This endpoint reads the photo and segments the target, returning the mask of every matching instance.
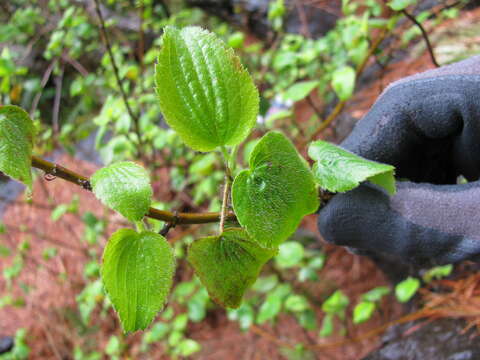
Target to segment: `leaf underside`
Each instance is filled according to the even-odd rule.
[[[358,186],[363,181],[367,180],[384,188],[390,194],[394,194],[396,190],[395,186],[394,167],[390,165],[380,163],[365,159],[346,150],[324,141],[315,141],[310,144],[308,152],[310,157],[316,161],[312,169],[317,183],[322,188],[332,192],[346,192]]]
[[[152,232],[146,232],[138,233],[131,229],[121,229],[114,233],[110,238],[104,251],[102,269],[102,278],[107,293],[120,318],[124,331],[129,332],[145,329],[164,305],[171,287],[175,265],[173,250],[163,236]]]
[[[8,106],[0,106],[0,171],[13,178],[25,184],[31,191],[32,187],[31,162],[33,143],[35,132],[33,123],[28,114],[23,110],[16,106],[6,105]]]
[[[130,221],[140,221],[148,211],[150,206],[153,193],[147,171],[142,167],[132,162],[118,162],[98,170],[91,178],[92,189],[94,193],[105,205],[118,212]]]
[[[282,134],[278,132],[269,132],[258,142],[250,156],[250,169],[243,171],[235,178],[232,189],[232,197],[234,210],[241,225],[246,229],[250,236],[262,246],[268,248],[276,247],[285,240],[295,231],[303,217],[316,211],[319,205],[317,191],[313,176],[305,161],[300,156],[291,142]]]
[[[207,289],[212,299],[219,304],[226,307],[237,308],[240,304],[245,291],[255,282],[263,265],[276,254],[276,250],[261,248],[251,240],[243,229],[234,228],[223,231],[222,235],[203,238],[193,242],[188,251],[188,260]]]
[[[195,150],[202,151],[211,151],[217,147],[226,145],[233,146],[243,141],[256,123],[259,105],[258,91],[249,75],[234,52],[213,34],[198,27],[187,27],[180,30],[174,27],[168,26],[164,29],[163,45],[158,57],[155,77],[158,97],[161,110],[168,124],[178,133],[185,143]]]

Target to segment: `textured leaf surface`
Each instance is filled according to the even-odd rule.
[[[195,150],[208,151],[224,145],[236,145],[245,139],[255,124],[259,106],[258,92],[252,80],[232,50],[213,34],[198,27],[187,27],[181,30],[169,26],[164,29],[163,46],[159,54],[155,77],[160,107],[168,124],[179,133],[184,142]]]
[[[225,230],[222,235],[203,238],[193,242],[189,249],[188,260],[214,300],[221,305],[226,307],[237,308],[240,304],[245,291],[256,281],[262,267],[275,254],[277,250],[261,248],[250,239],[244,230],[235,228]]]
[[[98,170],[91,178],[91,182],[94,193],[104,204],[116,211],[131,221],[136,221],[141,220],[148,210],[151,204],[152,192],[148,172],[142,167],[132,162],[118,162]]]
[[[305,161],[301,158],[292,144],[283,134],[276,132],[270,132],[263,137],[255,147],[250,156],[250,169],[243,171],[235,178],[232,189],[232,197],[234,210],[241,225],[245,227],[250,236],[262,246],[269,248],[277,246],[286,239],[294,232],[305,215],[315,212],[319,205],[316,187],[313,176]]]
[[[358,186],[360,182],[368,180],[386,189],[390,194],[394,194],[396,190],[395,186],[394,171],[393,166],[372,161],[363,158],[337,146],[323,141],[315,141],[310,144],[308,152],[310,157],[317,162],[313,165],[313,173],[318,184],[323,188],[332,192],[344,192],[352,189]]]
[[[25,184],[31,190],[32,186],[31,165],[31,161],[34,133],[34,126],[32,121],[27,113],[19,107],[7,105],[9,106],[0,106],[0,171],[13,178]]]
[[[106,291],[115,309],[118,313],[125,333],[146,328],[164,304],[171,287],[175,265],[173,250],[163,236],[152,232],[146,232],[138,233],[131,229],[121,229],[114,233],[110,238],[104,251],[102,269],[102,277]]]

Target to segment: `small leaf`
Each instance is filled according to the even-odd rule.
[[[142,219],[149,209],[153,192],[151,187],[148,172],[142,167],[132,162],[118,162],[98,170],[91,178],[91,182],[94,194],[106,205],[119,213],[131,221],[138,221]]]
[[[322,309],[325,313],[330,314],[337,314],[337,315],[341,313],[345,310],[349,303],[349,299],[346,295],[345,296],[341,290],[336,290],[330,297],[326,299],[322,305]]]
[[[0,106],[0,171],[13,178],[25,184],[32,191],[31,161],[33,142],[35,132],[33,123],[28,114],[19,107],[9,105],[7,106]]]
[[[380,286],[371,290],[366,293],[362,294],[362,299],[369,302],[376,302],[380,301],[382,297],[390,293],[390,288],[385,286]]]
[[[283,96],[284,100],[291,100],[295,102],[303,99],[309,95],[320,83],[317,81],[303,81],[295,84],[288,88]]]
[[[408,277],[408,278],[397,284],[395,288],[395,294],[398,301],[404,303],[404,302],[408,302],[415,294],[420,286],[420,281],[417,279],[412,277]]]
[[[417,0],[391,0],[388,4],[389,7],[396,11],[400,11],[405,9],[409,6],[417,3]]]
[[[375,311],[376,307],[375,303],[367,301],[363,301],[361,302],[355,306],[353,313],[353,321],[355,324],[359,324],[364,322],[370,319]]]
[[[263,265],[277,252],[272,249],[263,249],[250,240],[244,230],[236,228],[224,230],[223,235],[203,238],[193,242],[189,249],[187,258],[214,301],[225,307],[237,308],[240,304],[245,291],[255,282]]]
[[[384,188],[392,195],[396,192],[395,188],[394,167],[390,165],[383,164],[365,159],[344,149],[324,141],[315,141],[310,144],[308,153],[311,158],[316,161],[312,169],[317,183],[323,188],[332,192],[344,192],[352,189],[358,186],[360,182],[368,180]]]
[[[438,266],[434,267],[425,272],[422,277],[423,280],[428,283],[432,281],[434,279],[440,279],[444,277],[446,277],[450,275],[453,269],[453,265],[451,264],[446,264],[448,265]]]
[[[148,326],[163,306],[171,287],[175,265],[173,250],[164,237],[152,232],[146,232],[138,233],[131,229],[121,229],[114,233],[109,240],[103,254],[102,277],[106,291],[112,303],[120,318],[124,331],[129,332],[144,329]]]
[[[332,76],[332,86],[338,97],[341,101],[345,101],[349,99],[352,95],[355,87],[355,80],[356,76],[355,71],[352,67],[348,66],[340,68],[335,71]]]
[[[289,241],[279,245],[279,252],[275,259],[276,264],[281,268],[290,268],[299,265],[299,264],[303,258],[304,254],[304,247],[300,242]]]
[[[235,320],[239,322],[240,329],[244,330],[248,330],[253,323],[255,314],[253,309],[251,305],[246,302],[237,309],[232,309],[228,311],[228,320]]]
[[[217,147],[226,145],[233,146],[243,141],[254,127],[259,108],[258,92],[252,80],[231,48],[229,48],[213,34],[198,27],[187,27],[181,30],[168,26],[164,31],[162,48],[159,54],[155,77],[160,108],[167,122],[180,136],[187,145],[197,151],[211,151]]]
[[[307,300],[304,296],[300,295],[297,295],[293,294],[288,297],[285,301],[285,309],[292,312],[301,312],[306,310],[310,308],[310,306]]]
[[[322,337],[326,337],[330,336],[333,332],[333,315],[327,313],[323,319],[322,323],[322,327],[319,333],[319,336]]]
[[[312,174],[305,161],[300,156],[293,145],[283,134],[276,132],[268,132],[256,145],[250,156],[250,169],[240,172],[234,181],[232,189],[232,197],[234,210],[241,225],[245,227],[250,236],[262,246],[268,248],[276,247],[285,240],[295,231],[303,217],[316,211],[319,205],[317,191]]]
[[[197,342],[191,339],[183,339],[176,347],[176,349],[178,349],[179,354],[182,358],[184,357],[188,357],[201,350],[201,345]]]
[[[281,309],[282,302],[282,298],[278,296],[269,295],[261,306],[259,310],[256,322],[259,324],[262,324],[269,320],[273,319],[280,313]]]

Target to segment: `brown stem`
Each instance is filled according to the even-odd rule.
[[[228,199],[230,190],[230,186],[231,182],[229,174],[226,174],[223,194],[222,201],[222,206],[220,216],[219,233],[222,234],[224,230],[225,221],[227,217],[228,213]]]
[[[175,213],[167,211],[150,208],[146,216],[152,218],[176,224],[197,224],[214,223],[220,221],[220,213],[216,212],[200,213]],[[92,189],[89,179],[83,175],[79,174],[60,165],[56,164],[35,156],[32,156],[32,166],[45,172],[47,176],[61,178],[76,185],[80,186],[86,190],[91,191]],[[226,215],[226,220],[232,221],[236,220],[236,215],[232,212],[228,212]]]
[[[401,11],[406,17],[420,29],[423,38],[425,42],[432,62],[436,67],[440,67],[440,66],[437,61],[431,44],[428,35],[426,31],[422,25],[416,18],[416,17],[411,14],[406,10],[405,9]]]

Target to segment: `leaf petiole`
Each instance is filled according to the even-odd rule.
[[[143,218],[142,220],[134,222],[137,232],[140,233],[146,231],[147,229],[144,222],[143,223]]]

